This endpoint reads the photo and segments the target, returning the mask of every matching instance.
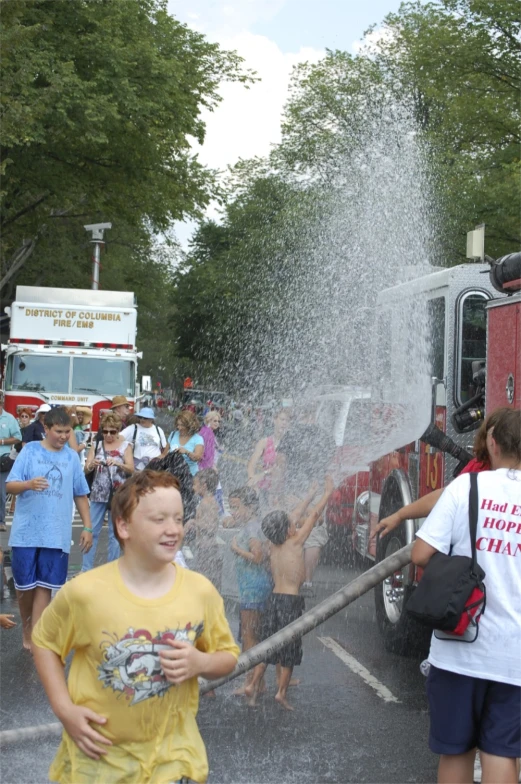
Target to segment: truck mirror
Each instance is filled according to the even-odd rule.
[[[142,380],[141,388],[143,392],[148,392],[152,391],[152,387],[151,376],[144,376],[143,375]]]

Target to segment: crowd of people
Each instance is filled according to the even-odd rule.
[[[127,399],[117,396],[87,444],[89,412],[41,405],[32,422],[20,422],[0,408],[0,457],[8,454],[12,463],[2,490],[17,498],[9,543],[25,648],[31,652],[52,708],[66,730],[49,775],[57,782],[105,780],[205,781],[209,767],[196,723],[198,678],[216,679],[233,671],[239,651],[229,627],[220,593],[223,564],[219,527],[236,529],[231,544],[239,592],[240,640],[244,652],[303,615],[304,595],[318,558],[306,559],[306,544],[320,552],[323,514],[334,485],[326,471],[331,447],[315,430],[305,410],[296,419],[284,405],[275,413],[272,432],[258,441],[248,462],[247,483],[228,492],[228,516],[218,473],[220,413],[208,410],[203,425],[191,410],[178,413],[169,436],[155,422],[155,411],[147,406],[132,416]],[[519,652],[521,648],[520,543],[521,515],[521,412],[502,408],[488,417],[476,438],[476,459],[467,468],[479,474],[478,559],[486,572],[487,603],[477,644],[456,645],[432,636],[428,692],[431,715],[430,747],[440,757],[439,782],[469,784],[477,746],[481,755],[484,782],[514,784],[521,750]],[[427,516],[413,549],[413,562],[425,567],[435,553],[470,554],[468,470],[443,491],[422,499],[379,523],[375,534],[383,537],[406,519]],[[302,642],[297,637],[251,671],[238,691],[253,707],[264,690],[265,668],[272,663],[277,669],[276,702],[287,710],[294,710],[288,698],[294,667],[302,663]],[[81,518],[82,575],[67,581],[74,504]],[[109,528],[107,563],[93,570],[98,538],[107,515]],[[182,485],[188,477],[198,501],[188,516]],[[196,557],[188,569],[181,553],[185,536],[191,536]],[[12,616],[0,616],[0,624],[7,629],[14,624]],[[63,661],[73,652],[68,683]],[[23,442],[14,462],[10,450]]]

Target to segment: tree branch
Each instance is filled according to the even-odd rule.
[[[10,218],[3,221],[1,225],[4,227],[14,222],[25,214],[35,209],[44,201],[51,195],[47,193],[40,196],[33,202],[17,212],[15,215]]]
[[[26,261],[33,253],[38,237],[33,238],[35,239],[24,241],[22,245],[17,249],[11,258],[9,266],[5,275],[0,281],[0,290],[4,289],[11,279],[24,264]]]

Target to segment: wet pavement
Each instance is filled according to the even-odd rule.
[[[284,711],[274,700],[275,687],[274,668],[269,668],[267,675],[268,694],[259,698],[257,708],[248,707],[245,700],[232,694],[240,680],[219,688],[216,699],[202,698],[198,721],[208,752],[211,784],[307,784],[365,782],[369,783],[436,782],[437,757],[428,750],[428,715],[424,679],[419,670],[420,658],[402,658],[385,651],[375,621],[372,591],[304,637],[304,659],[294,674],[302,680],[287,696],[296,709],[292,713]],[[0,676],[1,696],[0,729],[4,730],[55,721],[35,671],[30,654],[22,652],[20,624],[14,629],[0,632]],[[57,744],[57,738],[8,745],[2,748],[1,781],[5,784],[44,784]],[[360,573],[361,569],[320,565],[315,576],[316,598],[306,600],[307,607],[321,600]],[[241,485],[245,476],[244,460],[227,457],[219,467],[227,487]],[[78,569],[81,558],[77,547],[81,526],[73,528],[74,545],[71,555],[71,573]],[[233,633],[238,631],[237,603],[230,597],[225,603]],[[102,563],[107,547],[106,526],[101,534],[97,560]],[[2,612],[18,612],[14,598],[1,602]],[[6,548],[8,532],[0,535],[0,546]],[[233,586],[224,591],[233,596]]]

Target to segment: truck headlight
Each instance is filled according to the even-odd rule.
[[[369,521],[370,515],[370,495],[369,491],[363,491],[358,497],[356,501],[355,508],[356,513],[357,517],[365,522]]]

